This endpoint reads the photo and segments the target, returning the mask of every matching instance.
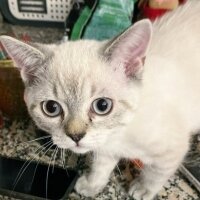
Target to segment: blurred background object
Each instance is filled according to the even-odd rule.
[[[135,1],[133,0],[125,0],[121,1],[117,0],[100,0],[97,5],[96,8],[94,7],[91,8],[85,7],[79,18],[75,24],[73,28],[71,38],[72,40],[77,39],[83,38],[86,39],[93,39],[100,40],[109,39],[116,36],[120,33],[122,32],[132,24],[132,20],[134,12],[134,5]]]
[[[138,1],[138,5],[140,12],[140,16],[151,19],[151,20],[155,20],[156,18],[160,17],[166,13],[167,12],[175,9],[180,5],[186,2],[188,0],[140,0]]]
[[[62,27],[64,22],[69,14],[71,10],[73,2],[75,1],[71,0],[36,0],[38,1],[32,0],[2,0],[0,1],[0,5],[2,12],[3,15],[10,23],[15,24],[21,25],[42,26],[58,26]]]

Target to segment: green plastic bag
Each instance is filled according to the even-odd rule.
[[[93,39],[100,40],[109,39],[117,35],[122,32],[132,24],[131,22],[134,8],[134,0],[99,0],[98,5],[94,8],[85,7],[75,25],[72,31],[71,38],[69,39],[73,40],[80,39],[80,38],[87,39]]]

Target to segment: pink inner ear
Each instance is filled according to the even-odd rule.
[[[116,42],[115,49],[113,50],[112,57],[113,63],[115,67],[117,64],[121,64],[124,68],[125,73],[127,77],[133,76],[137,76],[137,72],[138,72],[142,71],[141,68],[144,64],[144,60],[146,53],[151,37],[152,28],[151,27],[151,23],[147,20],[143,20],[138,22],[125,32]]]
[[[128,54],[126,59],[124,61],[125,72],[126,76],[134,76],[134,74],[136,74],[144,64],[145,58],[144,53],[145,55],[147,43],[145,45],[144,41],[142,41],[140,46],[137,46],[129,47],[129,51],[128,49],[129,54]]]
[[[132,59],[129,63],[126,64],[125,71],[126,76],[129,77],[134,76],[140,69],[143,64],[141,60],[139,59],[134,59],[136,58]]]
[[[137,72],[141,70],[141,69],[144,64],[146,57],[144,57],[140,59],[139,58],[137,59],[134,58],[131,62],[130,60],[130,63],[126,63],[125,73],[127,77],[131,77],[137,74]]]
[[[127,77],[136,76],[137,76],[137,72],[142,71],[141,69],[144,64],[146,51],[148,44],[148,40],[145,40],[145,37],[143,42],[142,40],[140,43],[140,45],[136,44],[132,44],[132,47],[131,45],[131,41],[129,41],[130,43],[123,44],[117,49],[115,51],[113,55],[113,60],[116,64],[121,63],[124,68],[125,73]],[[134,38],[133,39],[134,41]]]
[[[127,57],[124,63],[125,71],[125,73],[127,77],[132,76],[134,76],[141,68],[144,64],[145,60],[146,57],[144,56],[146,51],[146,46],[149,44],[146,44],[143,42],[142,41],[140,46],[129,47],[129,52],[131,53]]]

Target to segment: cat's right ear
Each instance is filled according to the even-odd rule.
[[[20,71],[22,79],[25,83],[32,82],[34,79],[35,78],[37,69],[41,64],[44,60],[45,57],[43,53],[37,49],[25,43],[11,37],[7,36],[0,36],[0,41],[3,46],[10,57],[13,60],[14,64]]]
[[[147,51],[151,40],[152,34],[152,24],[149,19],[145,19],[138,22],[137,22],[116,38],[107,44],[103,54],[107,59],[115,70],[119,70],[127,76],[125,77],[132,78],[136,78],[140,79],[143,69],[143,67]]]

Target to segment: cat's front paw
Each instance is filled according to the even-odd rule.
[[[99,193],[101,191],[102,187],[97,185],[98,184],[93,184],[89,181],[88,180],[86,176],[84,175],[80,177],[77,182],[75,186],[75,189],[78,193],[87,197],[93,197]]]
[[[154,198],[155,194],[156,193],[151,190],[152,189],[147,188],[143,182],[140,178],[139,178],[135,180],[131,183],[129,191],[129,195],[130,195],[136,200],[152,200]]]

